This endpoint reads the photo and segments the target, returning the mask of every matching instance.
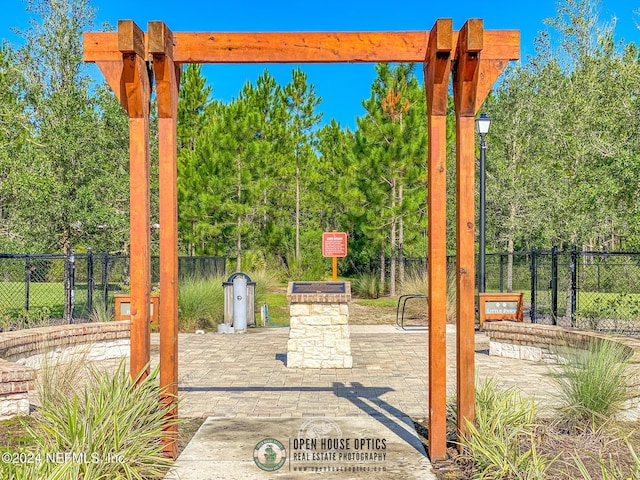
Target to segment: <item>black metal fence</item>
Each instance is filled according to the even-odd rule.
[[[108,252],[94,253],[90,250],[85,254],[54,255],[38,254],[0,254],[0,315],[17,316],[28,314],[37,317],[60,318],[69,323],[89,319],[96,304],[112,305],[114,292],[126,290],[129,282],[129,256],[113,255]],[[203,256],[201,257],[179,257],[178,267],[180,279],[189,277],[204,278],[226,274],[226,257]],[[156,286],[159,282],[159,257],[151,257],[151,282]]]
[[[640,253],[579,251],[576,247],[566,251],[560,251],[555,247],[549,250],[534,249],[524,252],[486,254],[486,291],[491,292],[522,292],[526,319],[532,323],[555,324],[593,330],[640,335]],[[409,274],[426,274],[428,262],[423,258],[408,258],[405,262],[405,271]],[[447,271],[453,275],[455,268],[455,257],[447,257]]]
[[[574,247],[569,251],[560,252],[555,248],[549,251],[539,250],[532,250],[531,289],[531,299],[530,318],[532,322],[566,325],[591,330],[633,334],[640,334],[640,253],[618,252],[599,252],[579,251]]]

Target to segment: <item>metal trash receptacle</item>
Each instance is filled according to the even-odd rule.
[[[233,325],[233,331],[242,332],[249,326],[256,327],[255,310],[255,289],[256,283],[252,281],[248,275],[242,272],[235,272],[223,283],[224,301],[224,323],[230,326]]]

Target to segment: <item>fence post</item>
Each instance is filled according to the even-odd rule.
[[[73,313],[75,297],[75,277],[74,279],[75,272],[75,258],[74,251],[70,250],[69,254],[65,258],[65,307],[64,320],[70,324],[74,323],[73,320]]]
[[[70,323],[75,323],[73,318],[75,303],[75,254],[73,250],[71,250],[70,261],[70,297],[71,301],[70,310],[71,315],[70,318]]]
[[[70,323],[70,314],[69,309],[70,303],[70,275],[69,254],[65,254],[64,261],[64,309],[63,318],[65,322]]]
[[[536,252],[534,247],[532,247],[531,252],[531,262],[530,266],[531,280],[531,298],[530,315],[531,323],[536,323],[536,291],[537,275],[536,256]]]
[[[109,270],[109,254],[107,249],[104,253],[102,260],[102,277],[103,293],[104,303],[105,309],[108,308],[109,303],[108,302],[108,292]]]
[[[94,286],[93,273],[93,258],[92,249],[88,247],[87,252],[87,301],[86,308],[88,311],[89,315],[91,315],[93,309],[92,305],[93,301],[93,290]]]
[[[576,244],[572,245],[571,258],[571,307],[570,305],[571,327],[575,326],[575,314],[577,303],[577,249]]]
[[[551,273],[551,297],[552,319],[553,324],[557,326],[557,318],[558,296],[558,250],[557,246],[553,246],[551,252],[552,256]]]
[[[499,265],[500,277],[499,284],[500,292],[503,293],[504,291],[504,270],[503,253],[499,253]]]
[[[25,288],[24,307],[25,311],[29,311],[29,294],[30,282],[31,270],[30,255],[27,253],[25,257]]]

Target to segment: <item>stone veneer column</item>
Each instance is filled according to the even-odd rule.
[[[309,292],[317,284],[317,291],[313,293],[293,293],[293,281],[288,284],[287,298],[290,304],[290,334],[288,343],[287,368],[352,368],[352,362],[350,338],[348,323],[349,313],[348,303],[351,299],[350,282],[344,282],[344,293],[327,293],[322,291],[327,282],[305,282],[305,292]]]

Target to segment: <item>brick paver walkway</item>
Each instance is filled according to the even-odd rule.
[[[428,371],[427,331],[403,331],[391,326],[351,326],[353,369],[287,369],[286,364],[288,329],[255,329],[244,335],[184,334],[179,335],[179,393],[181,398],[180,415],[187,417],[211,416],[224,417],[281,417],[290,418],[316,416],[366,416],[375,413],[391,414],[400,412],[411,417],[427,417]],[[554,388],[550,378],[551,366],[528,361],[488,356],[488,340],[482,333],[476,333],[476,375],[480,379],[495,375],[501,385],[516,386],[527,395],[535,397],[537,404],[546,411],[552,406]],[[455,392],[455,328],[448,326],[447,383],[450,391]],[[153,362],[158,360],[158,334],[152,336]]]

